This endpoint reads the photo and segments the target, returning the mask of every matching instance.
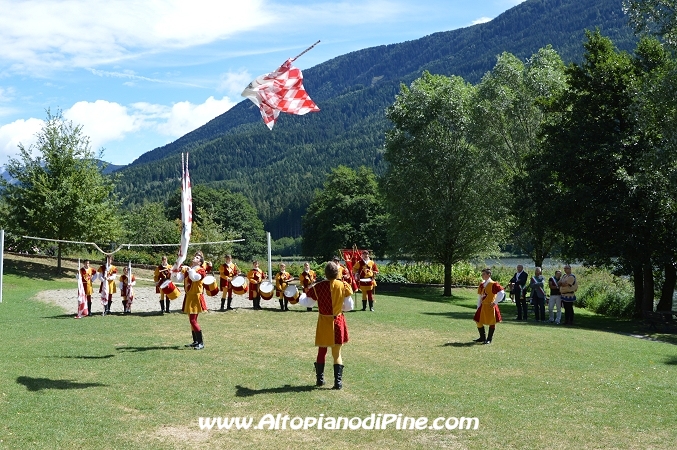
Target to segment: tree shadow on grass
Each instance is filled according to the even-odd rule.
[[[673,356],[673,357],[667,359],[665,362],[666,365],[677,365],[677,356]]]
[[[293,392],[309,392],[317,389],[314,385],[296,386],[286,385],[281,387],[260,389],[258,390],[245,387],[240,385],[236,385],[236,397],[248,397],[259,394],[275,394]]]
[[[53,281],[62,279],[66,277],[70,277],[75,278],[77,271],[76,269],[62,268],[59,272],[53,265],[38,262],[14,260],[12,259],[6,259],[4,262],[3,269],[5,274],[10,274],[33,279],[37,279],[49,281]]]
[[[53,356],[53,358],[68,359],[86,359],[84,360],[92,359],[96,360],[97,359],[107,359],[115,357],[115,355],[111,354],[110,355],[94,356]]]
[[[30,391],[35,392],[48,389],[66,390],[75,389],[84,389],[92,387],[104,387],[108,385],[97,383],[82,383],[71,380],[57,380],[46,378],[37,378],[22,376],[18,376],[16,382],[23,385]]]
[[[121,347],[117,347],[116,350],[122,352],[141,352],[159,350],[176,350],[183,349],[183,346],[175,345],[173,346],[155,346],[141,347],[131,346]]]

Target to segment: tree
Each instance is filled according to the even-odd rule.
[[[513,242],[516,248],[530,255],[537,266],[542,266],[543,261],[563,237],[555,228],[552,219],[556,214],[555,190],[548,173],[542,170],[543,153],[540,136],[543,124],[547,121],[547,112],[543,106],[543,102],[559,95],[567,87],[563,61],[551,45],[541,49],[524,63],[510,53],[505,52],[499,56],[495,67],[484,76],[477,88],[477,99],[473,112],[473,141],[479,146],[493,149],[496,162],[501,165],[509,176],[512,194],[510,207]]]
[[[677,47],[677,1],[673,0],[623,0],[623,10],[629,17],[630,24],[634,27],[636,33],[639,34],[649,33],[663,37],[668,44],[673,47]]]
[[[674,189],[669,188],[674,179],[674,154],[665,151],[671,148],[661,144],[661,124],[651,119],[658,111],[651,100],[662,101],[649,93],[655,76],[665,64],[665,55],[647,41],[641,41],[635,58],[614,48],[613,43],[598,32],[587,32],[586,51],[583,64],[568,67],[569,90],[555,103],[561,114],[558,120],[545,127],[551,169],[564,192],[560,203],[565,207],[557,222],[571,236],[567,252],[572,257],[584,259],[588,263],[616,266],[618,270],[633,275],[635,291],[635,313],[653,309],[655,286],[654,271],[658,261],[665,262],[666,249],[673,252],[670,262],[674,268]],[[642,91],[648,95],[643,102],[637,93]]]
[[[504,179],[500,166],[488,151],[471,143],[468,138],[471,124],[470,109],[474,99],[475,88],[459,77],[446,77],[425,72],[422,77],[414,81],[409,88],[403,85],[394,103],[385,113],[395,126],[386,135],[386,148],[384,156],[389,165],[382,181],[382,188],[390,216],[391,245],[400,252],[416,258],[432,260],[444,264],[444,296],[450,296],[452,265],[495,249],[503,234],[501,217],[506,211]]]
[[[53,115],[47,109],[47,121],[37,136],[37,142],[28,148],[19,143],[19,158],[10,158],[6,167],[10,176],[17,180],[13,183],[2,181],[9,214],[12,219],[8,224],[8,230],[18,235],[29,235],[53,239],[66,240],[107,242],[114,241],[122,234],[117,215],[119,203],[113,194],[113,181],[102,174],[89,143],[89,138],[82,134],[82,127],[64,119],[59,111]],[[59,242],[57,268],[61,270],[61,257],[63,244]],[[103,148],[97,156],[102,155]]]
[[[344,166],[339,166],[331,171],[324,184],[324,189],[316,191],[315,196],[303,218],[303,236],[302,247],[304,255],[318,257],[328,261],[341,248],[350,248],[354,245],[371,250],[378,255],[383,255],[386,248],[386,214],[382,199],[379,193],[375,174],[369,169],[361,167],[356,171]]]
[[[195,239],[201,232],[204,237],[221,235],[223,239],[209,238],[209,241],[216,240],[229,240],[245,238],[245,242],[232,244],[231,251],[235,258],[246,261],[264,255],[266,250],[266,237],[262,222],[258,217],[256,211],[250,202],[245,196],[225,190],[217,189],[201,185],[192,187],[193,211],[193,217],[196,235]],[[167,200],[166,217],[172,220],[180,217],[180,190],[178,190]],[[212,249],[218,254],[227,250]]]

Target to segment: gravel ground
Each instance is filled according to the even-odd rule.
[[[41,301],[58,305],[69,314],[77,315],[77,286],[74,282],[74,289],[67,289],[44,291],[40,292],[36,298]],[[132,306],[132,313],[159,312],[159,294],[155,294],[155,287],[134,287],[135,296]],[[252,303],[246,295],[233,295],[232,307],[237,309],[252,310]],[[221,305],[221,291],[216,297],[205,296],[209,310],[219,310]],[[122,299],[119,292],[113,295],[111,313],[116,314],[122,312]],[[92,304],[93,314],[101,314],[102,308],[96,287],[92,298]],[[262,300],[261,304],[262,308],[279,309],[277,298],[269,300]],[[183,300],[183,295],[171,302],[170,312],[180,312]],[[289,305],[290,308],[301,309],[299,305]]]

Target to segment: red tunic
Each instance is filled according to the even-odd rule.
[[[330,347],[336,345],[341,345],[349,341],[348,331],[344,315],[342,311],[343,301],[345,297],[352,295],[352,289],[349,284],[339,280],[326,280],[316,284],[308,290],[307,296],[317,301],[319,313],[316,331],[316,340],[315,345],[322,347]]]

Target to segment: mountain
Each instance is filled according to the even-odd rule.
[[[437,33],[412,41],[369,48],[340,56],[304,71],[304,86],[322,110],[302,117],[282,115],[272,132],[263,124],[258,109],[247,99],[212,121],[169,144],[146,153],[118,172],[123,176],[117,191],[130,203],[165,199],[169,192],[177,189],[180,176],[180,152],[190,152],[190,169],[193,182],[242,193],[252,201],[265,225],[275,238],[300,235],[302,215],[313,196],[313,190],[321,186],[327,173],[340,164],[355,168],[362,165],[373,168],[377,174],[385,170],[382,158],[384,133],[390,127],[383,111],[393,102],[401,83],[409,84],[426,70],[432,73],[461,76],[475,84],[495,63],[497,55],[506,50],[524,59],[550,43],[567,63],[581,61],[585,30],[598,28],[621,49],[630,51],[635,47],[636,40],[621,9],[622,0],[527,0],[502,14],[490,22],[456,30]]]

